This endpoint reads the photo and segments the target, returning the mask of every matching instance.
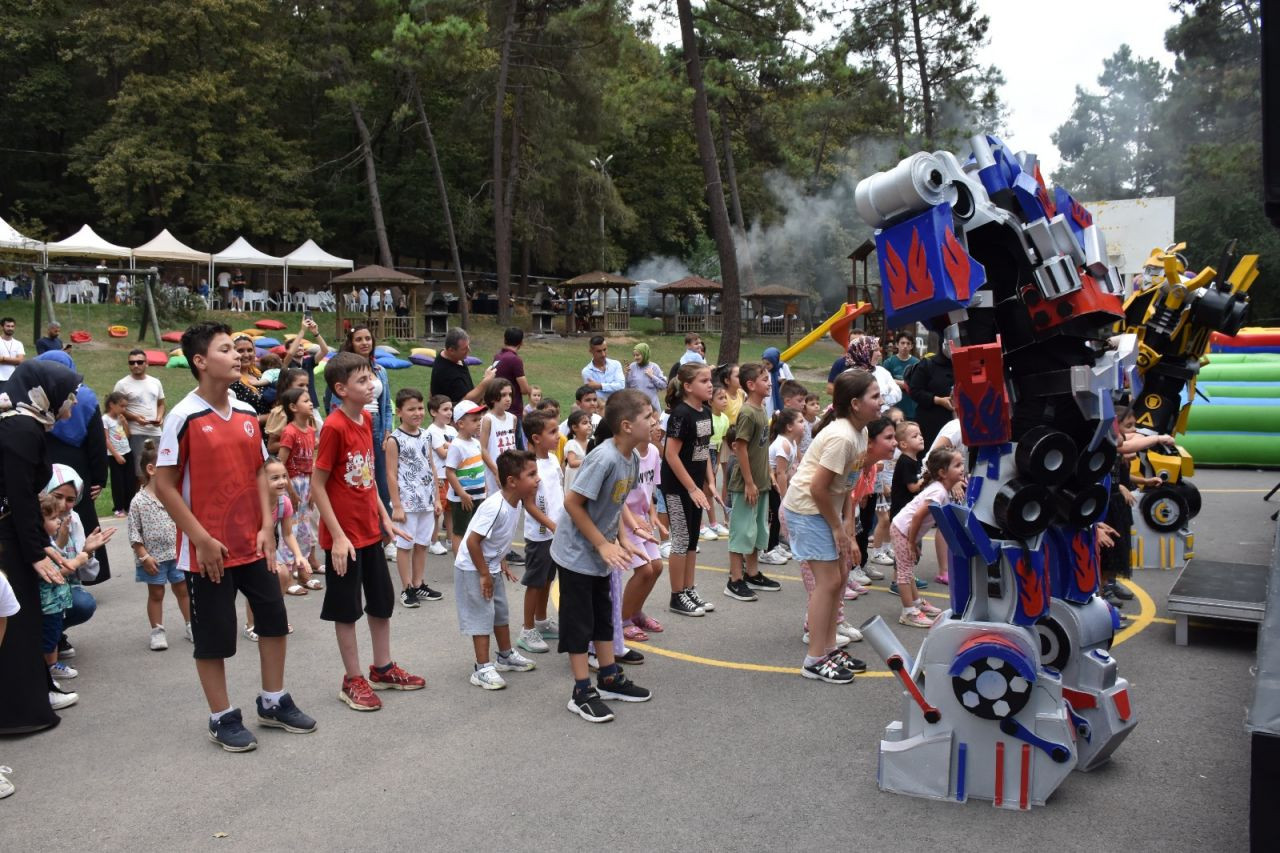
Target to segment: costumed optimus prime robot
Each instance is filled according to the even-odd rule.
[[[1110,474],[1115,458],[1113,398],[1125,380],[1134,386],[1139,352],[1135,334],[1114,334],[1123,317],[1123,280],[1108,260],[1104,238],[1087,210],[1063,189],[1046,189],[1034,155],[1010,152],[998,138],[982,135],[971,138],[972,156],[963,165],[951,152],[918,153],[857,185],[857,212],[874,227],[889,327],[923,323],[940,334],[954,366],[958,418],[970,455],[967,500],[932,510],[949,548],[951,607],[937,619],[914,658],[877,616],[861,630],[904,686],[904,717],[887,725],[880,747],[879,784],[883,790],[962,802],[973,796],[1013,810],[1043,804],[1073,769],[1089,770],[1105,762],[1137,722],[1128,686],[1109,650],[1120,616],[1098,594],[1099,576],[1094,527],[1107,508]]]

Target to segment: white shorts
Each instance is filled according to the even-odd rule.
[[[394,537],[396,549],[407,550],[415,546],[428,546],[433,542],[436,526],[436,515],[434,510],[417,512],[405,512],[405,522],[396,523],[396,526],[401,528],[410,535],[410,539],[403,539],[398,536]]]

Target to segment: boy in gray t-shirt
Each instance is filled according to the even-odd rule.
[[[638,702],[650,700],[651,692],[632,683],[614,659],[612,613],[609,591],[609,574],[612,569],[624,570],[629,563],[628,553],[615,542],[624,501],[637,480],[639,458],[636,451],[647,449],[653,416],[651,403],[643,393],[631,388],[611,394],[603,417],[613,437],[602,442],[584,458],[566,498],[551,546],[551,557],[560,579],[560,631],[558,651],[569,654],[575,684],[568,709],[590,722],[609,722],[614,716],[602,699]],[[598,690],[591,688],[587,660],[588,644],[594,640],[599,663]]]

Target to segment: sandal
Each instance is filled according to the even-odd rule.
[[[315,578],[311,578],[305,583],[302,586],[310,590],[322,590],[323,586],[319,580]]]
[[[623,630],[623,635],[626,640],[641,642],[647,641],[651,638],[644,630],[634,625],[628,625]]]
[[[655,619],[642,612],[636,615],[632,621],[635,626],[649,633],[661,633],[664,629],[662,625]]]
[[[286,594],[296,596],[302,596],[308,594],[307,590],[300,585],[296,583],[289,586],[286,590]]]

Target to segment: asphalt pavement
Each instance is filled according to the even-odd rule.
[[[94,620],[71,631],[80,676],[66,684],[82,697],[52,732],[0,741],[0,763],[11,766],[18,793],[0,803],[0,851],[453,849],[458,850],[646,849],[915,851],[935,847],[956,851],[1009,849],[1242,850],[1247,846],[1249,747],[1242,720],[1250,695],[1256,631],[1240,624],[1193,625],[1190,647],[1176,647],[1164,601],[1177,572],[1140,570],[1132,581],[1144,593],[1125,608],[1137,616],[1113,648],[1141,721],[1107,766],[1069,777],[1045,806],[1024,814],[996,809],[986,802],[941,803],[882,793],[876,787],[877,746],[883,727],[899,715],[901,691],[866,643],[850,647],[871,669],[846,687],[807,681],[798,676],[805,595],[795,562],[769,571],[784,587],[749,604],[722,596],[727,558],[724,541],[702,544],[697,586],[718,608],[703,619],[666,613],[663,576],[647,609],[668,629],[639,647],[648,660],[628,673],[655,694],[648,704],[615,704],[616,722],[593,726],[565,710],[571,684],[566,657],[537,655],[537,671],[508,674],[509,688],[491,693],[469,685],[470,643],[457,632],[450,564],[445,556],[428,559],[428,582],[446,593],[443,601],[395,611],[392,648],[397,661],[429,682],[422,692],[381,692],[385,707],[376,713],[354,713],[336,699],[342,674],[332,628],[318,619],[322,593],[287,600],[291,621],[286,687],[320,725],[308,736],[255,727],[260,748],[244,755],[224,752],[206,738],[207,712],[172,597],[165,599],[170,650],[149,651],[144,590],[135,581],[122,530],[109,547],[117,577],[92,589],[100,604]],[[1198,556],[1230,563],[1268,563],[1275,528],[1261,495],[1275,483],[1275,472],[1202,471],[1195,478],[1206,499],[1194,526]],[[897,601],[880,581],[875,592],[847,606],[852,624],[882,614],[914,652],[924,632],[896,625]],[[258,671],[254,646],[244,639],[228,667],[232,698],[252,718]],[[520,613],[520,587],[510,586],[512,613]],[[933,577],[929,555],[921,574]]]

